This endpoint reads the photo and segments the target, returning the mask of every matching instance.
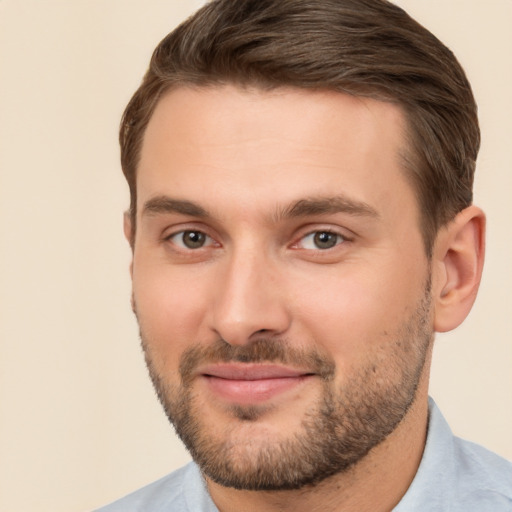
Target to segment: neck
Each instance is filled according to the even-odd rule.
[[[406,415],[396,429],[384,441],[374,448],[361,460],[346,472],[331,476],[315,486],[289,491],[246,491],[227,488],[207,479],[208,488],[213,500],[220,512],[254,512],[264,510],[268,512],[316,512],[389,512],[396,506],[407,490],[413,480],[421,460],[426,440],[428,420],[428,383],[422,381],[414,402]]]

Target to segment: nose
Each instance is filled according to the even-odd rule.
[[[262,336],[269,337],[283,336],[290,326],[291,318],[286,298],[283,273],[266,257],[260,251],[252,250],[239,251],[233,254],[222,263],[222,268],[217,277],[217,288],[213,302],[212,328],[223,340],[232,345],[244,345]]]

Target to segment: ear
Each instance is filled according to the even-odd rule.
[[[435,308],[434,328],[438,332],[444,332],[452,330],[462,323],[471,309],[476,297],[482,274],[485,250],[485,216],[481,209],[475,206],[470,206],[459,213],[454,220],[440,230],[436,239],[433,255],[434,302]]]
[[[124,235],[127,240],[132,248],[133,250],[133,228],[132,224],[130,210],[129,212],[128,210],[124,212],[123,217],[123,225]]]
[[[129,243],[132,250],[132,257],[133,255],[133,240],[134,238],[133,229],[130,212],[126,211],[123,216],[123,228],[125,237]],[[133,257],[130,266],[130,274],[133,278]]]

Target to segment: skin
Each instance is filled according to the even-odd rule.
[[[476,207],[470,207],[439,232],[432,261],[427,260],[420,231],[417,199],[400,166],[406,123],[397,105],[330,92],[308,92],[285,88],[267,92],[225,86],[199,89],[179,88],[162,97],[146,130],[137,176],[137,226],[132,267],[134,305],[151,365],[170,392],[181,387],[179,367],[183,354],[192,347],[209,348],[221,338],[233,347],[247,347],[263,336],[306,351],[317,350],[334,362],[333,387],[343,389],[366,368],[376,367],[375,382],[384,387],[397,380],[399,371],[393,358],[393,342],[424,297],[427,280],[430,307],[425,318],[430,332],[448,330],[461,323],[473,303],[482,269],[484,216]],[[412,405],[392,433],[350,469],[304,489],[273,492],[236,490],[207,479],[210,494],[221,512],[263,510],[383,511],[392,509],[407,490],[420,462],[426,436],[428,375],[431,353],[430,341]],[[220,390],[198,371],[190,378],[195,407],[207,421],[208,435],[218,440],[227,437],[237,447],[240,460],[300,429],[302,420],[323,395],[320,379],[315,375],[270,392],[249,384],[241,391],[220,383]],[[204,246],[186,247],[183,231],[206,234]],[[332,247],[318,248],[313,234],[328,231],[336,241]],[[258,412],[250,422],[234,415],[234,404]],[[133,227],[125,216],[125,232],[129,239]],[[306,200],[310,206],[293,215]],[[417,360],[415,345],[409,360]]]

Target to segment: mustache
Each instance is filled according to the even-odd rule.
[[[326,380],[333,379],[335,371],[335,364],[332,358],[313,348],[307,350],[292,346],[284,340],[261,338],[244,345],[232,345],[224,340],[220,339],[209,345],[196,345],[188,349],[182,354],[179,367],[180,376],[185,385],[191,381],[198,368],[202,365],[216,363],[279,363],[284,365],[297,367],[305,370],[309,373],[315,374]]]

